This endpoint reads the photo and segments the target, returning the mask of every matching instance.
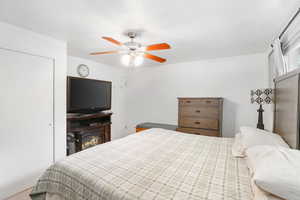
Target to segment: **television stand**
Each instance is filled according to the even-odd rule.
[[[86,149],[93,146],[107,142],[111,141],[111,118],[112,112],[98,112],[100,113],[84,114],[67,114],[67,155]]]

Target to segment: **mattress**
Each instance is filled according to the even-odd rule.
[[[251,184],[249,172],[245,160],[241,158],[234,158],[231,154],[231,147],[233,143],[233,139],[202,136],[197,135],[180,133],[175,131],[160,129],[151,129],[117,140],[96,146],[72,155],[61,161],[56,163],[46,170],[42,176],[38,181],[31,194],[32,200],[45,200],[48,193],[67,200],[118,200],[122,199],[129,200],[155,200],[166,199],[181,200],[185,199],[198,200],[252,200]]]

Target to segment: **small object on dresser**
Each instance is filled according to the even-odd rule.
[[[256,103],[259,104],[259,109],[257,110],[258,114],[258,119],[257,128],[260,129],[264,130],[263,117],[263,113],[264,111],[262,107],[262,104],[271,104],[273,101],[273,89],[269,88],[265,89],[261,89],[251,90],[251,102],[252,104]]]
[[[178,98],[178,127],[176,130],[181,132],[201,135],[221,137],[222,135],[222,126],[223,104],[223,98],[204,97],[206,98]]]

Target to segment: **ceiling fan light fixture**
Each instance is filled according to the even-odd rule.
[[[145,59],[141,56],[135,56],[134,61],[134,66],[137,67],[143,64],[144,60]]]
[[[121,61],[123,65],[128,66],[131,64],[132,60],[132,56],[128,54],[126,54],[121,57]]]
[[[143,64],[144,60],[144,58],[142,54],[141,55],[131,54],[126,54],[121,57],[121,62],[124,66],[129,67],[137,67]]]

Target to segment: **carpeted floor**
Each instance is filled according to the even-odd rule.
[[[31,200],[30,196],[29,198],[29,193],[31,192],[32,188],[30,188],[14,195],[7,199],[5,200]]]

